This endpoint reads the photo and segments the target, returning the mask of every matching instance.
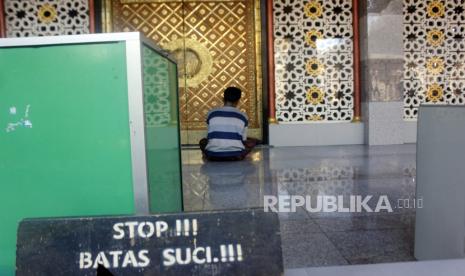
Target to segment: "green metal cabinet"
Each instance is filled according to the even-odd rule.
[[[17,226],[20,219],[35,217],[79,216],[134,214],[182,211],[182,198],[176,64],[160,50],[136,33],[105,34],[30,38],[0,39],[0,275],[13,275]]]

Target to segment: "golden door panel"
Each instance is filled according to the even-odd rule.
[[[212,108],[222,105],[222,92],[226,86],[234,85],[241,88],[244,93],[241,102],[240,109],[248,114],[250,122],[250,127],[254,136],[261,136],[261,70],[259,1],[255,0],[231,1],[160,1],[153,0],[121,1],[106,1],[107,5],[111,2],[111,7],[105,7],[106,31],[139,31],[159,45],[171,52],[174,58],[178,60],[180,79],[180,107],[181,125],[184,130],[204,130],[206,126],[205,121],[207,112]]]

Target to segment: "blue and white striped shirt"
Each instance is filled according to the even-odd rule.
[[[243,142],[247,139],[247,134],[248,120],[247,115],[237,109],[237,108],[229,106],[225,106],[213,109],[207,114],[208,134],[208,143],[206,147],[207,155],[211,156],[222,157],[237,156],[242,154],[245,149]]]

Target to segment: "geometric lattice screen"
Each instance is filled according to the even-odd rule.
[[[144,46],[142,57],[143,55],[144,74],[143,72],[144,88],[144,111],[146,119],[146,127],[154,127],[167,126],[172,120],[176,120],[176,118],[171,118],[170,87],[169,64],[166,59]]]
[[[18,37],[37,36],[82,34],[89,33],[89,4],[87,0],[57,0],[53,1],[41,0],[4,0],[5,15],[6,31],[7,37]]]
[[[276,92],[276,115],[279,122],[343,121],[351,121],[353,117],[353,44],[352,16],[352,0],[327,0],[323,1],[283,0],[275,0],[274,5],[275,68]]]
[[[417,118],[418,108],[421,103],[460,105],[465,104],[465,0],[438,0],[430,1],[404,0],[403,14],[404,18],[404,52],[405,56],[404,73],[404,120],[413,120]]]

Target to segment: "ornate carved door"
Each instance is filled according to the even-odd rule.
[[[243,92],[240,109],[248,114],[250,131],[249,136],[261,138],[262,107],[261,46],[260,21],[260,0],[254,0],[187,0],[183,1],[171,0],[107,0],[103,10],[104,29],[109,32],[139,31],[172,54],[178,62],[180,93],[180,113],[183,144],[196,144],[201,137],[205,136],[205,121],[207,112],[212,108],[222,105],[222,91],[228,86],[236,86],[241,88]]]

